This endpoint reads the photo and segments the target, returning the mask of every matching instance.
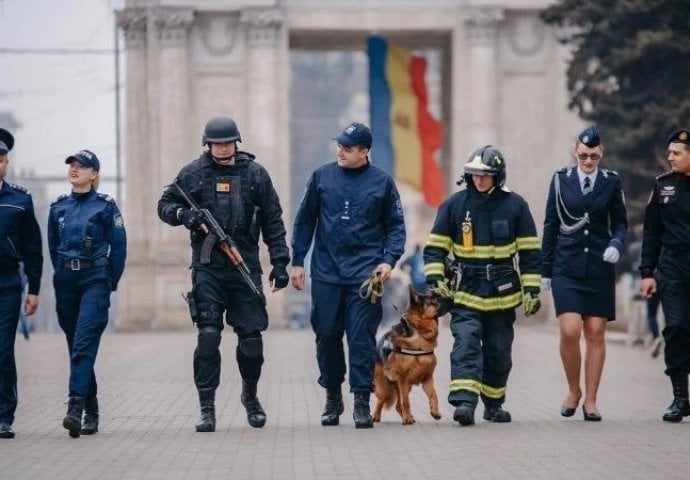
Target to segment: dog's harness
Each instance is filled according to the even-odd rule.
[[[434,350],[411,349],[399,347],[394,347],[389,339],[393,333],[393,329],[389,329],[382,337],[377,344],[377,351],[379,358],[383,363],[384,367],[388,367],[388,358],[391,353],[397,353],[405,355],[418,356],[430,355],[434,353]],[[401,323],[405,324],[406,330],[411,333],[403,336],[408,337],[412,336],[412,329],[409,325],[404,317],[401,317]]]

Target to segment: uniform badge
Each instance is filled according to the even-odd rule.
[[[124,222],[122,217],[119,213],[114,216],[114,224],[116,228],[120,228],[120,229],[124,228]]]
[[[678,136],[679,140],[684,142],[685,141],[688,139],[688,133],[684,131],[682,131]]]
[[[223,193],[229,193],[231,189],[231,184],[229,183],[216,183],[216,192]]]
[[[676,194],[676,190],[675,186],[664,186],[660,189],[659,194],[660,196],[665,197],[675,196]]]

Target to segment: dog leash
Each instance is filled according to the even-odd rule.
[[[375,304],[379,298],[383,297],[384,291],[384,287],[380,272],[374,272],[368,279],[363,282],[359,289],[359,296],[363,299],[369,299],[372,304]]]

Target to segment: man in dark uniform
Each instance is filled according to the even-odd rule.
[[[645,211],[643,239],[640,270],[642,278],[640,288],[641,294],[648,299],[657,291],[657,282],[654,277],[655,269],[658,269],[661,302],[666,322],[664,330],[666,374],[671,378],[674,400],[663,415],[663,421],[678,422],[690,414],[690,404],[688,398],[688,375],[690,371],[690,130],[683,129],[673,133],[668,139],[668,160],[671,166],[671,171],[658,176]]]
[[[350,390],[354,395],[354,420],[356,428],[372,428],[373,424],[369,403],[373,385],[374,364],[376,356],[376,331],[382,319],[382,304],[360,294],[360,287],[368,278],[375,283],[385,282],[404,251],[405,235],[404,219],[398,191],[393,179],[368,161],[372,140],[369,128],[362,123],[351,123],[337,138],[337,160],[317,168],[310,177],[294,223],[292,244],[293,248],[292,285],[301,291],[305,282],[304,260],[313,241],[313,251],[311,260],[312,298],[311,322],[316,338],[317,357],[320,373],[319,384],[326,389],[326,404],[321,419],[323,426],[337,425],[344,408],[341,390],[346,371],[343,335],[347,332]]]
[[[200,432],[215,431],[215,392],[219,384],[221,359],[219,348],[224,315],[227,322],[238,336],[236,356],[242,380],[241,400],[247,412],[248,424],[258,429],[266,423],[266,415],[257,397],[257,387],[264,358],[261,332],[268,327],[268,317],[262,292],[259,241],[260,234],[268,247],[273,268],[269,276],[274,292],[287,286],[289,279],[286,267],[290,261],[280,203],[268,172],[255,161],[255,155],[237,149],[237,142],[241,142],[240,132],[234,120],[226,117],[213,117],[206,123],[202,143],[210,147],[200,157],[182,168],[175,180],[201,208],[208,209],[226,233],[233,238],[250,272],[250,276],[260,295],[256,294],[225,254],[215,244],[207,260],[201,252],[207,235],[203,232],[199,213],[191,209],[174,186],[167,187],[157,205],[160,219],[173,226],[184,225],[190,232],[192,251],[192,291],[188,296],[192,318],[198,329],[198,341],[194,356],[194,376],[201,407],[201,418],[195,429]]]
[[[459,284],[452,286],[455,291],[450,328],[455,340],[451,354],[451,378],[448,401],[456,407],[453,419],[463,426],[474,424],[474,413],[480,395],[485,407],[483,419],[503,424],[511,421],[510,413],[502,409],[505,398],[507,381],[512,365],[512,346],[514,335],[515,308],[524,303],[525,315],[532,315],[540,309],[540,246],[531,212],[524,199],[504,186],[506,176],[504,156],[495,147],[488,145],[477,149],[470,155],[458,184],[467,183],[467,188],[450,196],[439,208],[424,250],[425,271],[429,285],[439,292],[445,289],[445,262],[450,253],[458,263]],[[519,274],[515,269],[515,255],[519,258]]]
[[[21,305],[22,285],[19,270],[19,262],[24,263],[24,271],[28,281],[28,293],[24,306],[24,314],[33,315],[38,307],[38,297],[43,263],[41,233],[35,217],[31,195],[25,188],[4,181],[9,161],[7,155],[14,145],[14,138],[7,130],[0,128],[0,438],[13,438],[15,434],[12,428],[17,402],[17,376],[14,352],[14,346]]]

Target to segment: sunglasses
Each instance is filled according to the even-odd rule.
[[[591,158],[592,161],[596,161],[600,160],[601,156],[600,154],[596,153],[586,154],[588,153],[580,153],[576,155],[579,160],[587,160],[587,158]]]

